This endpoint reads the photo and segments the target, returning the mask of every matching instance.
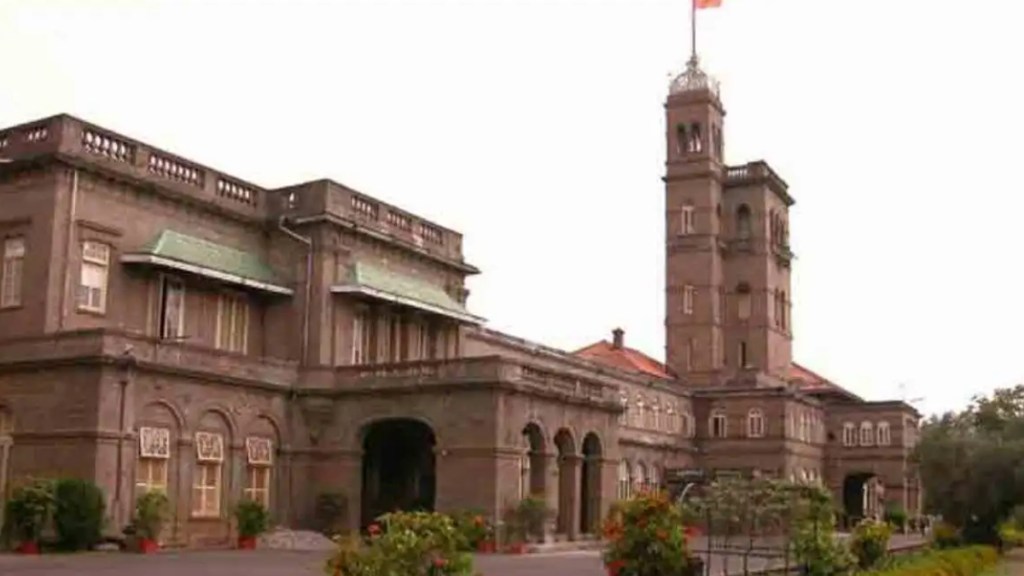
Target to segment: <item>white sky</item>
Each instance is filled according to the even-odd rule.
[[[617,324],[626,329],[627,344],[663,358],[663,108],[669,72],[681,69],[688,50],[689,0],[426,0],[298,1],[0,0],[0,127],[65,111],[269,187],[326,176],[464,232],[466,257],[485,271],[471,282],[471,308],[500,329],[570,350],[605,337]],[[727,117],[726,154],[731,164],[764,158],[788,181],[797,200],[791,219],[791,239],[797,254],[793,289],[797,360],[869,398],[900,397],[901,382],[928,412],[957,406],[972,394],[1024,381],[1020,328],[1024,322],[1018,224],[1024,198],[1017,159],[1024,120],[1020,58],[1024,53],[1024,4],[1011,0],[724,0],[724,7],[701,13],[701,50],[706,69],[722,80]]]

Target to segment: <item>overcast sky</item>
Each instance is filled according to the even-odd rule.
[[[663,358],[663,104],[670,72],[681,70],[689,51],[689,0],[428,0],[298,1],[0,0],[0,127],[65,111],[269,187],[326,176],[463,232],[466,257],[484,271],[471,281],[470,306],[496,329],[573,350],[624,327],[628,345]],[[956,407],[973,394],[1024,381],[1021,210],[1024,205],[1020,136],[1024,131],[1022,72],[1024,4],[1011,0],[724,0],[724,7],[700,15],[700,50],[707,70],[722,80],[728,163],[765,159],[788,181],[797,203],[791,214],[791,240],[797,255],[792,282],[797,360],[870,399],[915,397],[926,412]]]

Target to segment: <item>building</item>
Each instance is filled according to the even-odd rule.
[[[168,492],[175,512],[164,537],[168,545],[219,546],[232,541],[230,506],[243,497],[264,501],[281,524],[309,525],[319,493],[345,493],[352,527],[394,508],[479,509],[495,515],[526,494],[543,495],[557,512],[556,532],[574,538],[591,532],[608,505],[639,487],[661,485],[667,473],[698,469],[711,473],[759,473],[828,484],[854,516],[875,510],[882,500],[914,512],[919,506],[918,480],[908,459],[919,415],[903,402],[868,402],[791,361],[788,213],[794,202],[785,183],[765,162],[724,165],[724,110],[714,82],[693,62],[673,83],[666,104],[666,360],[662,363],[626,346],[624,332],[575,352],[557,350],[491,330],[467,306],[466,278],[480,271],[463,259],[461,234],[326,179],[271,190],[65,114],[0,130],[0,494],[25,477],[72,475],[90,478],[105,490],[112,528],[127,525],[136,495],[152,488]]]

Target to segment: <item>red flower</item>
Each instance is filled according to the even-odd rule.
[[[482,516],[476,515],[478,516],[475,516],[473,521],[476,526],[481,526],[484,524],[484,520]]]
[[[374,523],[375,524],[371,524],[368,528],[368,531],[370,535],[375,536],[379,534],[381,530],[380,531],[380,527],[378,524]]]
[[[659,529],[657,532],[657,537],[661,540],[665,540],[669,537],[668,536],[667,532],[663,529]]]
[[[439,568],[444,567],[447,563],[447,559],[440,557],[433,559],[433,566]]]
[[[609,576],[618,576],[619,571],[625,566],[625,561],[621,560],[615,560],[606,564],[607,571]]]

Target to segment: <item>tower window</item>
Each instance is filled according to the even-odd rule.
[[[750,318],[751,312],[751,303],[750,286],[746,282],[742,282],[737,285],[736,291],[737,293],[737,317],[741,320],[746,320]]]
[[[868,421],[863,421],[860,427],[860,446],[870,446],[874,445],[874,428],[872,423]]]
[[[751,438],[759,438],[765,436],[765,421],[764,414],[761,409],[753,408],[748,413],[748,422],[747,435]]]
[[[784,331],[787,327],[787,305],[786,292],[781,290],[778,297],[779,301],[779,324]]]
[[[749,367],[748,348],[746,341],[741,341],[739,347],[739,367],[742,369]]]
[[[687,315],[692,315],[694,311],[694,305],[696,290],[694,286],[688,285],[684,287],[683,298],[683,313]]]
[[[724,149],[723,134],[721,128],[715,124],[713,127],[713,142],[715,157],[720,160],[722,160],[724,156]]]
[[[749,207],[745,203],[738,208],[736,218],[736,224],[737,236],[741,239],[745,240],[750,238],[751,234],[751,212]]]
[[[679,124],[676,128],[676,136],[675,147],[677,156],[681,156],[686,153],[688,144],[687,136],[687,132],[685,124]]]
[[[689,130],[689,136],[687,150],[690,153],[699,153],[703,151],[703,141],[701,127],[700,123],[692,123]]]
[[[688,205],[682,207],[681,212],[681,234],[686,235],[693,234],[695,231],[695,207]]]
[[[726,414],[720,410],[715,410],[711,416],[709,424],[709,431],[712,438],[726,438],[728,434],[728,423]]]
[[[686,367],[687,371],[691,371],[695,369],[696,363],[696,338],[690,338],[687,343],[686,358]]]

